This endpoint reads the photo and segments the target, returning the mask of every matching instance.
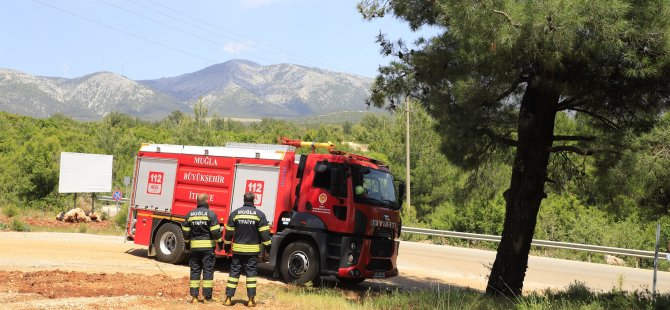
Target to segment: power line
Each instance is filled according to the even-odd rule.
[[[105,1],[101,0],[96,0],[99,2],[125,12],[139,17],[150,21],[164,26],[169,28],[186,34],[211,43],[217,46],[220,46],[220,42],[215,41],[210,39],[188,31],[179,28],[165,23],[163,22],[147,16],[127,9]],[[271,63],[273,61],[245,52],[241,52],[255,58]]]
[[[50,8],[76,17],[81,19],[104,27],[127,35],[141,40],[146,41],[159,46],[194,57],[207,61],[211,63],[216,63],[216,61],[181,49],[170,46],[135,34],[100,22],[83,16],[67,10],[42,2],[38,0],[32,0],[39,4]]]
[[[304,62],[318,65],[329,68],[336,71],[340,71],[340,70],[322,62],[316,61],[271,45],[255,40],[246,36],[227,29],[190,15],[177,10],[160,3],[153,0],[147,0],[147,1],[165,9],[199,22],[210,27],[218,29],[225,32],[250,41],[259,45],[261,45],[273,50],[290,55],[298,59],[302,59]],[[156,11],[158,13],[172,18],[192,26],[217,35],[225,37],[240,43],[243,43],[220,33],[209,30],[182,19],[178,18]],[[154,9],[130,0],[131,3],[141,6],[154,11]]]

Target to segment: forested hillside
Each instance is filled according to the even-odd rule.
[[[246,124],[218,117],[211,117],[205,108],[197,105],[193,116],[177,112],[158,122],[148,122],[120,114],[112,114],[97,122],[81,122],[61,115],[40,119],[0,112],[0,206],[61,210],[71,203],[71,196],[57,194],[60,151],[114,154],[114,187],[123,188],[122,177],[132,175],[134,157],[140,144],[146,142],[199,145],[222,145],[227,142],[275,143],[279,135],[311,141],[333,141],[340,149],[349,150],[341,141],[369,144],[368,156],[388,162],[397,179],[405,179],[404,115],[386,116],[368,113],[359,123],[346,122],[335,125],[309,125],[269,119],[256,123]],[[630,145],[622,146],[619,161],[568,154],[551,160],[548,196],[541,205],[535,238],[649,250],[653,250],[655,222],[660,221],[662,225],[662,245],[667,242],[670,232],[668,211],[670,207],[670,117],[665,115],[664,120],[649,133],[633,139]],[[465,171],[449,163],[439,150],[439,138],[433,127],[435,123],[425,112],[417,108],[411,113],[412,207],[403,207],[403,225],[491,234],[501,234],[505,207],[503,192],[508,186],[511,168],[503,163],[512,153],[500,153],[479,170]],[[559,114],[556,131],[567,134],[588,125],[566,114]],[[581,255],[583,259],[602,260],[602,256],[554,251],[546,253],[560,257]]]

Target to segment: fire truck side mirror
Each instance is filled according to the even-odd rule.
[[[398,191],[397,189],[398,195],[398,203],[401,207],[405,194],[405,182],[403,181],[399,181],[398,184]]]

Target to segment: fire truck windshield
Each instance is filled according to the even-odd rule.
[[[392,209],[399,209],[399,205],[397,201],[396,196],[393,179],[392,175],[388,172],[352,164],[351,168],[354,199],[356,202],[386,207]]]

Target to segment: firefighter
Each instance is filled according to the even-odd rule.
[[[201,274],[202,272],[202,294],[206,302],[212,301],[213,280],[213,276],[215,261],[215,242],[222,242],[222,231],[217,219],[216,213],[210,210],[207,202],[209,198],[207,194],[202,193],[197,195],[197,207],[190,211],[187,215],[182,225],[185,240],[189,241],[190,245],[190,254],[189,258],[190,274],[190,303],[194,303],[203,299],[198,299]]]
[[[265,251],[269,251],[271,242],[268,222],[263,212],[255,208],[254,203],[255,195],[251,192],[245,192],[243,199],[244,203],[242,207],[235,210],[230,214],[225,230],[224,245],[224,250],[228,252],[232,249],[233,254],[230,268],[230,272],[227,283],[226,294],[224,305],[228,306],[232,305],[232,298],[234,295],[243,266],[246,276],[246,284],[248,300],[247,306],[252,307],[256,305],[255,297],[256,293],[257,277],[257,258],[260,253],[262,244]]]

